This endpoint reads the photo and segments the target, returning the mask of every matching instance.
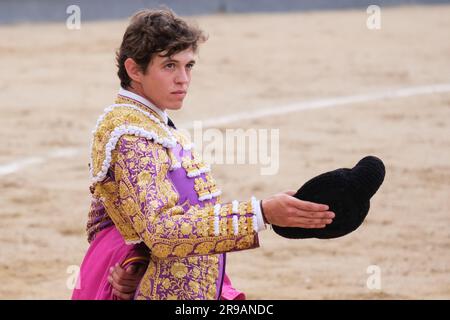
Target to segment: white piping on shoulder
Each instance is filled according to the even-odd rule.
[[[105,178],[109,167],[111,162],[111,156],[112,152],[115,148],[118,141],[122,135],[128,134],[133,135],[151,140],[153,140],[157,143],[167,148],[174,148],[177,142],[164,138],[159,137],[154,131],[148,131],[136,126],[129,126],[123,125],[114,129],[107,144],[105,148],[105,158],[102,164],[100,172],[95,176],[91,175],[92,181],[94,183],[101,181]],[[92,159],[91,162],[91,169],[92,167]]]
[[[99,124],[102,122],[106,115],[116,108],[121,107],[125,107],[130,108],[139,112],[140,112],[158,124],[161,128],[163,130],[171,137],[173,137],[173,135],[170,131],[166,126],[162,125],[162,122],[156,117],[150,113],[134,105],[130,104],[113,104],[104,109],[104,113],[99,117],[95,128],[91,133],[95,133],[98,128]]]
[[[141,109],[131,104],[113,104],[105,108],[103,114],[98,119],[94,129],[92,132],[93,136],[92,137],[90,150],[91,154],[90,169],[90,175],[93,183],[100,181],[106,177],[106,174],[110,164],[111,158],[111,153],[121,135],[126,134],[132,134],[144,137],[148,137],[155,140],[155,142],[162,144],[163,146],[171,148],[176,145],[177,140],[175,138],[168,128],[164,126],[158,118],[148,112]],[[108,113],[112,112],[117,107],[127,107],[142,113],[158,125],[163,130],[169,135],[169,139],[164,139],[160,138],[152,131],[147,131],[138,127],[132,126],[126,126],[124,125],[114,129],[106,147],[105,154],[105,159],[102,165],[102,170],[98,175],[94,177],[93,168],[93,155],[92,153],[95,136],[96,131]],[[108,150],[112,145],[114,145],[112,149]],[[142,135],[135,134],[134,132],[142,134]],[[123,128],[120,130],[117,128]],[[120,132],[121,134],[117,137]],[[105,165],[107,166],[105,170]]]

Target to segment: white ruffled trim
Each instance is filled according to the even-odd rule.
[[[174,161],[174,163],[173,161],[169,170],[172,171],[176,169],[182,168],[181,167],[181,163],[178,161]]]
[[[253,215],[252,218],[253,230],[256,232],[258,232],[259,229],[258,228],[257,218],[256,215]]]
[[[194,143],[190,143],[186,145],[183,145],[182,147],[184,151],[189,151],[195,147],[195,144]]]
[[[191,178],[199,176],[203,173],[206,173],[211,171],[211,169],[209,165],[208,165],[203,168],[196,170],[192,171],[188,173],[187,174],[188,177]]]
[[[128,245],[138,244],[144,241],[140,239],[139,240],[131,241],[126,241],[124,242]]]
[[[215,236],[219,236],[220,232],[219,227],[219,218],[220,214],[221,204],[216,204],[214,207],[214,232]]]
[[[217,197],[221,195],[222,193],[222,191],[220,190],[217,191],[211,194],[213,198],[214,197]]]
[[[173,151],[171,151],[170,154],[171,164],[169,170],[169,171],[173,171],[173,170],[181,168],[182,166],[181,162],[179,161],[177,157]]]
[[[216,197],[220,196],[222,192],[220,191],[222,190],[218,190],[217,192],[207,194],[202,196],[197,199],[200,201],[209,200],[215,197]]]
[[[163,125],[159,118],[156,117],[152,114],[134,105],[130,104],[113,104],[104,110],[104,116],[106,116],[106,114],[110,112],[114,109],[118,107],[127,107],[133,109],[142,113],[155,122],[159,125],[160,125],[161,129],[165,131],[169,136],[173,137],[172,133],[166,125]]]
[[[233,213],[232,219],[234,235],[238,235],[239,229],[238,221],[238,217],[237,215],[239,212],[239,203],[237,200],[233,200],[235,201],[232,201],[232,215]]]
[[[91,141],[91,146],[90,150],[91,150],[90,173],[91,178],[94,176],[93,171],[93,158],[92,151],[95,138],[95,133],[97,132],[98,128],[108,113],[112,112],[115,108],[122,107],[127,107],[140,112],[146,116],[160,126],[160,128],[166,132],[170,138],[170,140],[175,141],[176,145],[176,139],[172,133],[166,126],[162,125],[161,121],[156,117],[150,113],[134,105],[130,104],[113,104],[104,109],[103,114],[98,118],[94,129],[92,132],[93,135]]]
[[[251,197],[252,213],[253,213],[252,220],[253,228],[255,232],[259,232],[257,216],[256,213],[256,209],[259,204],[255,197],[253,196]]]
[[[232,201],[232,213],[238,214],[239,212],[239,202],[237,200],[233,200],[235,201]]]
[[[109,140],[105,147],[105,158],[102,164],[100,172],[95,176],[91,176],[93,184],[103,180],[106,176],[109,167],[111,162],[111,154],[115,147],[118,141],[122,135],[129,134],[153,140],[167,148],[172,148],[177,144],[176,139],[175,141],[164,138],[160,138],[154,131],[148,131],[136,126],[129,126],[123,125],[114,129],[110,136]]]
[[[233,225],[233,227],[234,235],[238,235],[239,232],[238,217],[237,215],[233,215],[232,219]]]

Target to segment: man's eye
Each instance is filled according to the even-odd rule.
[[[176,66],[175,65],[174,63],[170,63],[165,66],[167,69],[172,69]]]
[[[194,64],[188,64],[185,66],[189,69],[192,69],[194,66]]]

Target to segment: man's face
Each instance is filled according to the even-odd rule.
[[[166,109],[175,110],[181,108],[185,97],[187,93],[191,79],[191,70],[195,63],[194,59],[195,55],[191,48],[175,54],[170,57],[163,57],[159,55],[155,55],[147,67],[146,72],[141,75],[140,80],[141,94],[160,109]]]

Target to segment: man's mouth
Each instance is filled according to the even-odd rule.
[[[177,97],[182,98],[186,95],[186,91],[184,90],[178,90],[170,93],[174,95]]]

